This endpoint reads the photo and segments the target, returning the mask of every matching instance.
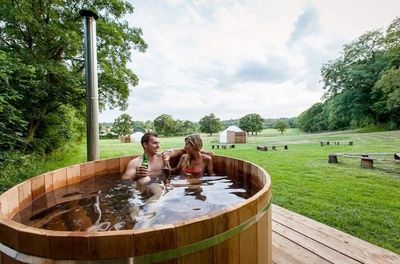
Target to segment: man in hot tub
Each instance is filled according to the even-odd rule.
[[[125,173],[121,177],[122,180],[134,180],[137,188],[146,198],[146,203],[156,202],[164,192],[164,187],[160,184],[163,179],[159,178],[162,174],[162,169],[166,163],[168,163],[170,158],[179,156],[185,153],[185,149],[172,149],[159,153],[160,144],[160,140],[157,134],[152,132],[148,132],[143,135],[141,139],[141,143],[144,151],[144,154],[135,158],[128,163]],[[135,221],[139,213],[139,208],[133,205],[130,209],[131,218]]]
[[[121,176],[122,180],[135,180],[137,185],[148,185],[148,189],[154,195],[158,196],[151,199],[153,200],[157,199],[162,192],[163,188],[158,184],[154,184],[150,182],[156,182],[160,177],[162,173],[162,169],[171,157],[176,157],[180,156],[186,152],[185,149],[172,149],[159,153],[160,144],[160,140],[157,134],[152,132],[148,132],[143,135],[141,139],[141,143],[144,150],[144,154],[135,158],[128,163],[125,173]]]

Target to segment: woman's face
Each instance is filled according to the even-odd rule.
[[[190,153],[196,152],[196,150],[194,146],[186,140],[185,143],[185,150]]]

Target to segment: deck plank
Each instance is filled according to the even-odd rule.
[[[361,264],[362,262],[357,261],[343,254],[342,253],[331,248],[318,241],[312,239],[303,234],[278,223],[273,220],[272,226],[274,231],[285,237],[293,243],[297,244],[304,248],[304,250],[307,250],[320,257],[326,260],[330,263],[340,263],[357,264]]]
[[[382,248],[338,230],[278,206],[273,205],[272,209],[273,231],[272,241],[274,241],[275,232],[287,238],[288,240],[303,246],[304,250],[311,250],[316,254],[335,263],[360,263],[383,264],[391,264],[400,263],[400,256],[388,250]]]
[[[272,262],[276,264],[301,264],[305,263],[310,264],[325,264],[332,263],[325,259],[307,250],[303,247],[286,238],[278,233],[274,232],[272,234]]]

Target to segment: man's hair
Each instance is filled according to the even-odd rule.
[[[150,139],[150,137],[154,137],[158,138],[158,134],[154,132],[148,132],[144,134],[141,139],[141,144],[144,149],[144,145],[142,144],[147,143],[148,143]]]

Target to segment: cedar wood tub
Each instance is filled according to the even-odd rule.
[[[94,180],[96,176],[109,174],[122,173],[133,156],[88,162],[45,173],[27,180],[11,188],[0,196],[0,263],[103,263],[189,263],[193,264],[218,263],[257,263],[268,264],[272,263],[271,226],[271,180],[267,172],[258,166],[249,162],[228,157],[213,155],[213,163],[216,175],[226,175],[243,183],[245,189],[258,192],[247,200],[211,214],[172,224],[140,229],[99,232],[74,232],[45,230],[26,226],[12,220],[13,216],[37,198],[56,189],[66,187],[84,180]],[[53,206],[59,202],[53,200],[52,204],[43,204],[44,208]]]

